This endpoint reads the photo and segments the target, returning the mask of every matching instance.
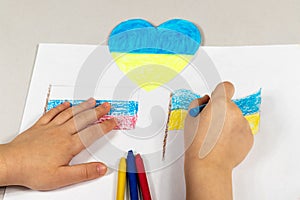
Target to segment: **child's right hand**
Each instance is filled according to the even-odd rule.
[[[202,104],[207,103],[206,107],[202,111],[197,117],[187,116],[185,123],[185,143],[187,149],[185,155],[185,171],[187,187],[187,194],[193,194],[194,189],[201,187],[210,189],[210,193],[209,199],[228,199],[224,193],[222,198],[215,197],[214,195],[221,195],[223,190],[230,192],[229,197],[231,193],[231,189],[226,189],[226,187],[231,187],[231,175],[232,169],[240,163],[247,155],[253,144],[253,136],[248,122],[244,117],[240,109],[231,100],[234,93],[234,88],[232,84],[228,82],[225,82],[218,85],[212,94],[211,98],[205,96],[192,102],[190,108],[198,106]],[[200,159],[199,154],[204,141],[207,134],[216,134],[216,133],[220,135],[214,148],[204,158]],[[218,184],[222,184],[218,190],[218,191],[213,192],[213,188],[217,188]],[[209,143],[215,143],[212,141],[205,141]],[[201,195],[205,195],[204,190]],[[192,198],[192,196],[187,196],[188,198]]]

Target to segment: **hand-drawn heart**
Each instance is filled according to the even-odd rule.
[[[155,27],[150,23],[141,19],[134,19],[122,22],[114,28],[110,34],[108,42],[109,49],[113,58],[120,70],[124,72],[133,82],[147,91],[150,91],[170,81],[182,71],[189,63],[198,49],[201,43],[201,34],[197,27],[192,23],[186,20],[178,19],[173,19],[165,22],[157,27]]]

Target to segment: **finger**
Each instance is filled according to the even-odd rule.
[[[230,99],[233,97],[235,89],[234,88],[233,84],[229,82],[225,81],[227,82],[223,82],[219,84],[218,84],[214,91],[213,90],[212,97],[210,98],[214,99],[219,97],[223,98]]]
[[[37,124],[46,124],[50,122],[52,120],[59,114],[70,107],[70,103],[69,102],[65,102],[61,104],[52,109],[44,114],[37,122]]]
[[[117,125],[115,119],[112,118],[112,119],[105,120],[104,122],[93,125],[83,130],[78,133],[73,135],[73,136],[75,140],[74,144],[76,151],[75,153],[79,153],[81,151],[85,148],[89,146],[95,141],[100,138],[104,135],[111,131]]]
[[[62,112],[55,117],[56,118],[51,121],[56,124],[62,124],[64,123],[70,119],[74,116],[84,111],[95,107],[96,102],[94,98],[89,98],[88,100],[83,102],[78,105],[69,108],[63,112]]]
[[[202,97],[194,100],[190,103],[188,111],[189,110],[192,108],[194,108],[203,104],[209,103],[208,102],[210,98],[208,95],[206,95]]]
[[[72,185],[73,184],[98,178],[106,174],[107,168],[103,163],[97,162],[90,162],[92,163],[79,164],[77,165],[60,167],[57,173],[58,181],[62,188],[62,186]]]
[[[110,109],[110,104],[107,102],[106,102],[93,109],[87,110],[76,115],[68,121],[67,120],[66,125],[72,134],[76,133],[82,130],[88,126],[95,122],[101,117],[108,113]]]

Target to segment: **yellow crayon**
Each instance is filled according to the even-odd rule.
[[[126,160],[123,156],[120,160],[119,165],[118,176],[118,180],[117,191],[116,200],[124,200],[125,189],[126,185]]]

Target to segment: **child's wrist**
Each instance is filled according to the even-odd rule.
[[[185,173],[187,192],[187,199],[220,199],[220,194],[222,197],[222,199],[232,199],[232,169],[228,168],[222,168],[214,166],[207,166],[203,165],[199,166],[195,165],[185,169]]]
[[[191,168],[192,169],[201,169],[205,171],[223,171],[230,172],[230,174],[234,167],[230,162],[226,162],[215,157],[208,156],[202,159],[201,159],[198,157],[194,156],[190,156],[186,154],[185,157],[185,168],[187,169]]]
[[[8,169],[7,165],[6,150],[7,147],[5,146],[8,144],[0,144],[0,186],[7,186],[8,184]]]
[[[214,174],[226,175],[230,174],[230,176],[231,176],[233,168],[225,166],[226,165],[219,165],[211,163],[204,163],[198,162],[200,163],[190,164],[185,164],[185,169],[186,173],[188,171],[191,173],[195,173],[199,172],[201,174],[209,175],[211,174],[216,175]]]
[[[12,144],[10,143],[6,143],[8,144],[0,144],[0,186],[17,185],[21,185],[20,179],[22,174],[22,166],[18,157],[20,158],[22,157],[17,155],[19,155],[18,149],[14,148]]]

